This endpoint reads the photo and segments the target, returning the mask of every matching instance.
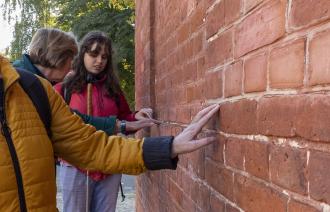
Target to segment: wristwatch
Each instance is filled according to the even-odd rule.
[[[121,120],[120,125],[120,133],[126,135],[126,121],[125,120]]]

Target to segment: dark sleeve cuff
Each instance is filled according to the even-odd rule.
[[[144,139],[143,148],[143,157],[145,165],[148,170],[172,169],[176,169],[178,161],[178,157],[177,157],[173,159],[171,157],[171,153],[172,145],[174,137],[172,136],[163,136],[161,137],[154,137],[146,138]]]

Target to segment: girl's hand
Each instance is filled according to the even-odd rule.
[[[138,111],[135,115],[135,119],[138,120],[148,119],[152,119],[153,110],[150,108],[142,108],[142,109]]]
[[[126,130],[129,131],[137,131],[143,128],[148,127],[154,126],[156,124],[153,119],[145,119],[141,120],[129,122],[126,122]]]
[[[128,132],[132,132],[137,131],[146,127],[151,127],[157,124],[161,124],[163,122],[153,119],[141,119],[143,120],[133,121],[126,121],[126,131]],[[116,122],[116,132],[120,132],[120,122],[118,119]]]
[[[192,152],[202,147],[207,145],[216,140],[216,137],[208,137],[196,140],[195,137],[201,130],[215,113],[219,111],[220,106],[216,104],[217,105],[212,105],[204,109],[197,113],[197,114],[192,121],[179,135],[175,137],[172,146],[172,158],[176,157],[180,154]]]

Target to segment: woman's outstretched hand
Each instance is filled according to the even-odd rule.
[[[160,123],[159,121],[152,119],[143,119],[141,120],[134,121],[128,122],[126,122],[126,130],[129,131],[137,131],[141,129],[146,127],[150,127]]]
[[[214,114],[219,110],[220,106],[216,104],[217,105],[212,105],[204,109],[197,113],[197,114],[192,121],[179,135],[175,137],[172,146],[172,158],[174,158],[180,154],[187,153],[194,151],[198,149],[211,143],[216,140],[216,137],[206,137],[201,139],[197,139],[195,138],[196,136],[202,129]]]
[[[150,108],[142,108],[142,109],[138,111],[135,115],[135,119],[138,120],[148,119],[152,119],[153,114],[153,110]]]

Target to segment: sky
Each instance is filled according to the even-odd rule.
[[[8,24],[5,20],[3,20],[2,14],[1,14],[0,15],[0,52],[4,52],[5,48],[9,46],[11,41],[13,38],[12,34],[13,30],[13,27]],[[4,0],[0,0],[0,5],[2,4]],[[2,13],[1,9],[0,12],[0,13]]]
[[[12,39],[13,39],[12,34],[13,29],[0,17],[0,29],[1,27],[0,36],[0,52],[4,52],[4,49],[9,46]]]

